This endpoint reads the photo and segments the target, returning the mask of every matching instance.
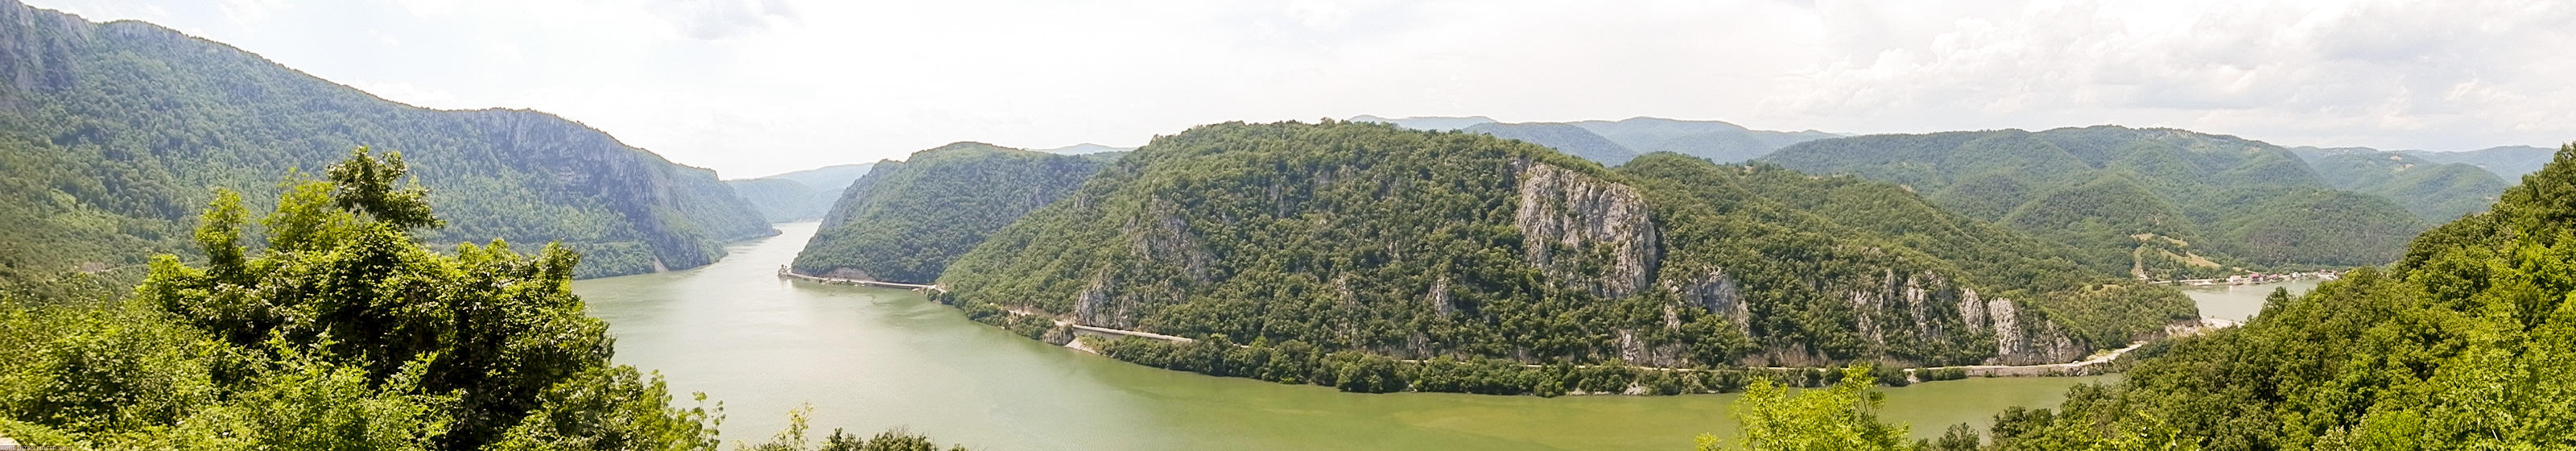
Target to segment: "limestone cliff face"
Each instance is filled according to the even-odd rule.
[[[1606,298],[1629,297],[1650,284],[1658,263],[1659,234],[1653,224],[1646,201],[1633,188],[1551,165],[1523,160],[1518,165],[1518,200],[1514,224],[1523,235],[1522,256],[1527,262],[1558,281]],[[1580,273],[1574,268],[1596,266],[1591,263],[1606,263],[1607,272],[1597,275]]]
[[[2021,314],[2022,308],[2013,300],[2004,298],[1978,299],[1972,290],[1959,300],[1959,310],[1964,323],[1992,335],[1995,345],[1995,356],[1983,363],[1999,365],[2022,365],[2071,362],[2090,355],[2090,348],[2073,340],[2060,325],[2045,321],[2024,321]]]
[[[1215,258],[1188,229],[1186,221],[1178,217],[1177,205],[1160,199],[1150,202],[1150,211],[1154,213],[1126,224],[1119,236],[1128,237],[1127,249],[1132,255],[1156,261],[1160,264],[1154,270],[1171,271],[1179,273],[1173,285],[1142,285],[1120,284],[1125,280],[1142,279],[1121,276],[1119,272],[1098,272],[1079,293],[1075,301],[1074,319],[1084,324],[1120,328],[1135,327],[1141,318],[1144,305],[1181,302],[1188,287],[1208,282]],[[1134,271],[1142,268],[1128,267],[1124,271]]]

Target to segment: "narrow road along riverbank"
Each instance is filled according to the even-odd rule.
[[[2143,347],[2155,340],[2141,340],[2111,351],[2097,353],[2081,361],[2050,364],[2018,365],[1968,365],[1910,368],[1904,370],[1910,375],[1920,370],[1964,370],[1969,377],[2039,377],[2082,376],[2100,374],[2095,366],[2109,364],[2127,353]],[[1084,325],[1021,307],[1009,307],[1004,310],[1015,316],[1037,315],[1045,317],[1075,333],[1077,337],[1062,346],[1081,352],[1097,354],[1096,348],[1083,344],[1082,336],[1126,336],[1176,342],[1193,342],[1191,338],[1149,332]],[[911,284],[870,280],[822,277],[795,273],[782,266],[777,274],[783,277],[829,284],[858,285],[945,293],[946,289],[937,285]],[[2236,321],[2216,318],[2204,318],[2195,325],[2169,327],[2165,338],[2183,337],[2239,325]],[[1658,371],[1699,371],[1693,368],[1630,366],[1631,369]],[[1790,371],[1811,369],[1804,367],[1746,367],[1750,369]],[[1400,359],[1399,362],[1422,363],[1416,359]],[[1589,368],[1596,365],[1576,365],[1575,368]],[[1538,364],[1524,364],[1525,367],[1544,367]]]

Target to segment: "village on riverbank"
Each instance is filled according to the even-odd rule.
[[[2316,280],[2325,281],[2339,279],[2344,270],[2321,270],[2304,272],[2273,273],[2251,272],[2219,278],[2147,281],[2151,284],[2185,286],[2245,285],[2304,280]]]

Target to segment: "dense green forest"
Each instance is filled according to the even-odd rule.
[[[1955,425],[1939,439],[1908,445],[1883,439],[1903,436],[1904,427],[1882,424],[1867,414],[1874,404],[1862,386],[1788,396],[1749,396],[1738,405],[1745,449],[1964,450],[2154,450],[2565,449],[2576,445],[2576,377],[2576,238],[2576,145],[2561,147],[2552,163],[2505,192],[2491,208],[2435,228],[2414,239],[2393,265],[2360,269],[2298,297],[2275,290],[2260,314],[2243,327],[2165,342],[2129,355],[2133,366],[2118,383],[2077,386],[2057,409],[2012,408],[1996,415],[1988,431]],[[1702,450],[1721,449],[1704,438]]]
[[[2159,279],[2224,275],[2238,268],[2258,269],[2369,265],[2396,256],[2407,238],[2427,227],[2427,222],[2385,198],[2338,190],[2289,150],[2256,141],[2177,130],[2101,126],[2029,132],[2014,130],[1866,136],[1809,141],[1787,147],[1760,160],[1807,172],[1845,174],[1904,185],[1953,210],[2074,247],[2085,266]]]
[[[189,239],[205,257],[204,264],[186,264],[172,254],[155,255],[143,283],[126,294],[105,289],[53,298],[0,292],[0,378],[0,434],[23,444],[73,449],[716,450],[721,407],[675,405],[660,379],[611,362],[613,350],[604,322],[586,315],[583,301],[568,288],[581,255],[553,243],[534,254],[521,254],[503,240],[436,251],[422,245],[419,233],[445,224],[430,208],[435,193],[405,182],[410,170],[399,153],[376,157],[362,150],[316,179],[290,175],[271,212],[253,221],[241,195],[217,192]],[[922,437],[894,433],[863,440],[836,431],[823,449],[928,450],[936,448]],[[788,433],[753,449],[809,449],[800,418]]]
[[[1006,308],[1035,310],[1089,325],[1146,330],[1305,356],[1303,362],[1339,355],[1353,365],[1400,359],[1450,359],[1469,366],[1622,363],[1643,366],[1818,365],[1874,359],[1900,365],[2065,361],[2161,332],[2167,322],[2198,317],[2183,295],[2078,265],[2069,249],[1943,211],[1898,187],[1846,177],[1816,178],[1774,167],[1721,166],[1668,152],[1642,157],[1616,172],[1536,146],[1472,133],[1415,132],[1379,124],[1213,124],[1157,140],[1111,165],[1079,190],[1007,227],[955,262],[939,280],[952,291],[935,297],[1032,337],[1063,336],[1045,321],[1003,313]],[[1132,361],[1220,374],[1319,382],[1304,366],[1251,375],[1222,348],[1129,341],[1106,352]],[[1387,372],[1398,387],[1438,390],[1410,373]]]
[[[1123,152],[1064,155],[1004,148],[981,143],[962,142],[914,153],[905,160],[875,163],[876,169],[855,181],[825,217],[822,226],[793,262],[793,270],[806,274],[908,283],[927,283],[938,278],[951,261],[984,241],[987,235],[1066,194]]]
[[[766,221],[772,223],[817,220],[825,216],[847,187],[872,169],[873,163],[838,165],[759,178],[724,181]]]
[[[438,111],[394,103],[269,62],[254,54],[142,22],[90,23],[78,17],[0,1],[0,77],[0,200],[0,248],[46,251],[0,253],[0,281],[56,280],[73,271],[111,270],[130,281],[150,254],[177,253],[201,259],[187,242],[192,209],[210,200],[213,187],[243,192],[258,209],[287,187],[280,182],[289,168],[320,169],[358,145],[400,153],[422,165],[417,180],[429,188],[449,227],[423,232],[422,239],[440,242],[479,241],[497,237],[519,242],[559,241],[587,256],[576,272],[584,277],[699,266],[721,257],[723,241],[775,234],[708,170],[678,165],[573,121],[526,110]]]
[[[2437,163],[2413,153],[2376,151],[2365,149],[2336,149],[2325,151],[2314,151],[2294,148],[2327,183],[2335,188],[2388,198],[2428,221],[2446,222],[2483,209],[2494,202],[2511,183],[2497,174],[2467,163]]]

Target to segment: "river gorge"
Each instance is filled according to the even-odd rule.
[[[727,441],[761,441],[783,428],[788,410],[810,403],[815,436],[837,427],[864,434],[900,427],[985,450],[1279,449],[1426,449],[1431,450],[1690,449],[1694,435],[1732,433],[1729,405],[1736,395],[1528,397],[1417,393],[1373,395],[1148,368],[1052,346],[967,320],[957,311],[910,291],[783,280],[775,274],[817,229],[814,223],[779,224],[781,235],[732,246],[727,257],[712,265],[684,271],[576,281],[592,315],[610,322],[619,362],[662,374],[676,393],[701,392],[724,406]],[[1981,424],[2006,406],[2054,406],[2072,384],[2109,381],[2117,375],[2067,378],[1983,378],[1888,388],[1884,419],[1911,425],[1915,437],[1931,437],[1955,422]],[[2259,309],[2268,286],[2189,291],[2209,314],[2236,320]]]

